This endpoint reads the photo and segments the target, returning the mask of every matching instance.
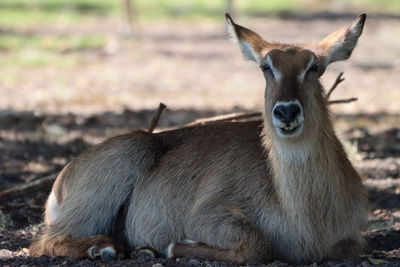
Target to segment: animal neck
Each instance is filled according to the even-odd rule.
[[[367,224],[365,209],[359,209],[360,206],[367,207],[367,197],[359,176],[348,160],[342,147],[334,132],[332,125],[327,115],[327,125],[313,124],[313,133],[308,132],[305,138],[299,142],[289,142],[280,139],[269,131],[276,130],[269,128],[266,122],[263,131],[263,141],[268,153],[269,165],[272,171],[272,178],[280,208],[279,212],[282,216],[283,231],[292,231],[296,238],[284,241],[303,252],[303,245],[306,244],[316,253],[329,250],[330,242],[356,233]],[[349,230],[345,233],[343,229]],[[362,236],[358,235],[361,241]]]
[[[314,216],[312,210],[326,210],[330,208],[329,203],[340,194],[340,184],[343,177],[340,162],[340,155],[345,155],[339,142],[334,133],[333,128],[327,117],[327,125],[313,124],[313,133],[307,133],[307,136],[298,140],[290,140],[280,139],[277,135],[270,132],[276,130],[268,128],[268,126],[265,122],[264,129],[263,142],[267,149],[273,174],[273,180],[282,206],[286,211],[289,216]]]

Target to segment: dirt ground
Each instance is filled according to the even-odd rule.
[[[121,38],[113,33],[113,23],[106,21],[97,25],[67,30],[77,32],[111,31],[108,42],[104,49],[82,52],[80,63],[72,68],[50,66],[23,70],[10,68],[0,70],[0,191],[56,173],[72,158],[88,147],[112,136],[147,127],[159,102],[164,102],[169,108],[163,115],[159,125],[161,129],[184,124],[197,118],[231,112],[261,110],[264,82],[257,67],[241,58],[239,52],[225,37],[223,24],[213,22],[181,24],[171,22],[146,24],[141,25],[141,36],[133,40]],[[336,129],[369,191],[371,227],[364,233],[369,247],[359,259],[339,262],[322,262],[317,265],[332,266],[368,266],[374,263],[385,265],[400,265],[400,45],[400,20],[375,16],[368,19],[364,33],[351,59],[345,63],[336,63],[329,68],[322,81],[328,88],[339,72],[344,71],[346,80],[333,94],[332,99],[351,97],[360,98],[354,103],[334,106],[333,110]],[[36,265],[41,266],[71,265],[90,266],[151,266],[157,263],[167,266],[228,266],[224,263],[199,261],[194,259],[165,260],[144,257],[107,264],[99,261],[75,260],[62,257],[51,258],[46,256],[35,258],[27,257],[26,249],[38,230],[43,204],[50,189],[50,184],[39,189],[8,199],[2,199],[0,206],[9,222],[5,230],[0,230],[0,266]],[[272,40],[300,42],[310,40],[317,40],[350,22],[351,17],[302,19],[290,18],[245,18],[238,20]],[[56,35],[64,30],[63,29],[30,29],[35,32],[54,30]],[[287,266],[286,262],[272,262],[274,266]]]

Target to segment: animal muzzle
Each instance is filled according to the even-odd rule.
[[[304,119],[303,113],[303,109],[299,101],[297,99],[293,101],[284,101],[286,102],[279,101],[275,104],[272,110],[272,121],[275,128],[279,136],[284,137],[296,137],[300,135],[302,130]]]

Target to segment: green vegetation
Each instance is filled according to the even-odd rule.
[[[78,57],[76,52],[79,52],[103,48],[106,42],[106,33],[85,34],[78,31],[65,34],[62,29],[77,28],[88,25],[93,25],[100,20],[113,16],[116,12],[117,6],[117,1],[103,0],[2,0],[0,3],[0,68],[13,66],[22,67],[35,67],[48,65],[52,64],[60,66],[73,66]]]
[[[189,19],[193,20],[200,19],[221,19],[221,15],[226,9],[227,0],[132,0],[139,11],[139,18],[146,20],[169,19]],[[234,0],[235,9],[242,13],[253,14],[261,14],[285,12],[306,12],[324,10],[330,10],[329,5],[334,1],[309,0]],[[338,6],[343,11],[347,12],[351,10],[370,12],[395,13],[400,11],[400,0],[339,0],[334,2],[334,6]]]
[[[81,23],[90,23],[102,17],[115,16],[121,8],[118,4],[122,1],[112,0],[1,0],[0,5],[0,27],[37,26],[43,25],[64,26],[72,26]],[[138,16],[142,19],[146,20],[163,19],[174,19],[181,18],[185,19],[208,18],[220,18],[226,7],[226,0],[131,0]],[[302,12],[306,12],[313,10],[329,9],[328,5],[332,1],[310,0],[250,0],[246,1],[242,0],[234,0],[234,7],[241,12],[248,13],[268,13],[289,11]],[[385,12],[400,12],[400,1],[396,0],[342,0],[335,2],[334,6],[351,7],[359,10]]]
[[[151,20],[163,18],[164,19],[172,19],[170,18],[179,19],[221,19],[221,15],[225,12],[226,6],[226,0],[156,0],[154,1],[138,0],[135,2],[137,7],[140,11],[140,17]],[[267,1],[263,0],[241,1],[236,0],[234,3],[235,8],[243,12],[248,12],[252,13],[257,12],[279,12],[293,10],[291,11],[299,10],[303,1],[301,0],[288,0],[284,1],[278,0],[269,0]]]
[[[17,34],[0,34],[0,51],[7,51],[9,52],[17,50],[22,50],[31,48],[35,48],[52,52],[64,53],[96,48],[101,48],[104,44],[105,41],[104,36],[98,35],[83,35],[61,36],[47,35],[41,36]]]
[[[108,0],[2,0],[0,3],[0,23],[1,27],[31,26],[34,25],[38,26],[42,25],[67,26],[77,25],[78,23],[87,22],[94,19],[99,16],[105,16],[115,11],[117,7],[117,1]]]
[[[31,67],[52,64],[71,66],[76,60],[80,52],[92,50],[100,50],[105,46],[107,41],[106,32],[101,31],[101,25],[116,25],[121,19],[121,1],[113,0],[0,0],[0,67],[15,66]],[[131,0],[139,20],[144,21],[186,20],[210,20],[217,21],[222,19],[222,15],[226,8],[226,0]],[[304,12],[312,10],[323,10],[330,1],[312,0],[235,0],[234,4],[236,12],[251,14],[261,14],[292,11],[293,12]],[[342,0],[334,2],[344,9],[395,13],[400,11],[400,0]],[[86,32],[94,32],[88,36]],[[69,29],[66,35],[64,29]],[[86,31],[81,29],[91,29]]]
[[[399,14],[400,10],[400,1],[398,0],[344,0],[342,1],[346,3],[351,7],[355,7],[364,8],[366,12],[367,11],[371,12],[390,13]]]
[[[48,34],[39,36],[40,35],[6,34],[0,34],[0,67],[18,66],[23,67],[31,67],[44,66],[49,64],[53,64],[66,67],[71,66],[76,62],[77,56],[75,52],[97,49],[102,49],[105,43],[105,37],[101,35],[70,35],[66,36],[52,35]]]

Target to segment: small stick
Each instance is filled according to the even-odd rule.
[[[358,98],[347,98],[349,99],[345,99],[333,100],[329,101],[329,104],[337,104],[348,103],[353,102],[358,100]]]
[[[261,117],[262,113],[260,112],[252,112],[248,113],[244,112],[241,112],[237,113],[232,113],[205,118],[201,118],[194,121],[187,123],[182,127],[186,127],[198,125],[202,125],[215,122],[234,121],[252,118],[255,117]]]
[[[332,93],[339,84],[345,80],[346,79],[342,78],[343,72],[341,72],[336,79],[334,83],[326,95],[327,100],[328,99]]]
[[[192,126],[197,125],[203,125],[208,123],[217,122],[233,121],[255,117],[259,117],[263,114],[260,112],[256,112],[248,113],[243,112],[239,113],[233,113],[221,115],[210,117],[197,119],[194,121],[184,125],[184,127]]]
[[[14,187],[0,192],[0,200],[3,201],[11,196],[15,197],[17,196],[21,196],[43,188],[49,187],[49,189],[52,185],[57,176],[57,174],[52,174],[47,176],[46,176],[28,183],[23,184],[17,187]]]
[[[25,202],[21,203],[6,203],[5,205],[1,206],[0,207],[2,210],[6,210],[19,209],[27,207],[27,208],[38,211],[43,211],[43,207],[44,206],[35,204],[28,202]]]
[[[158,124],[160,118],[162,113],[167,106],[165,104],[161,103],[160,103],[158,108],[154,116],[151,121],[150,125],[147,130],[148,133],[152,133]]]

